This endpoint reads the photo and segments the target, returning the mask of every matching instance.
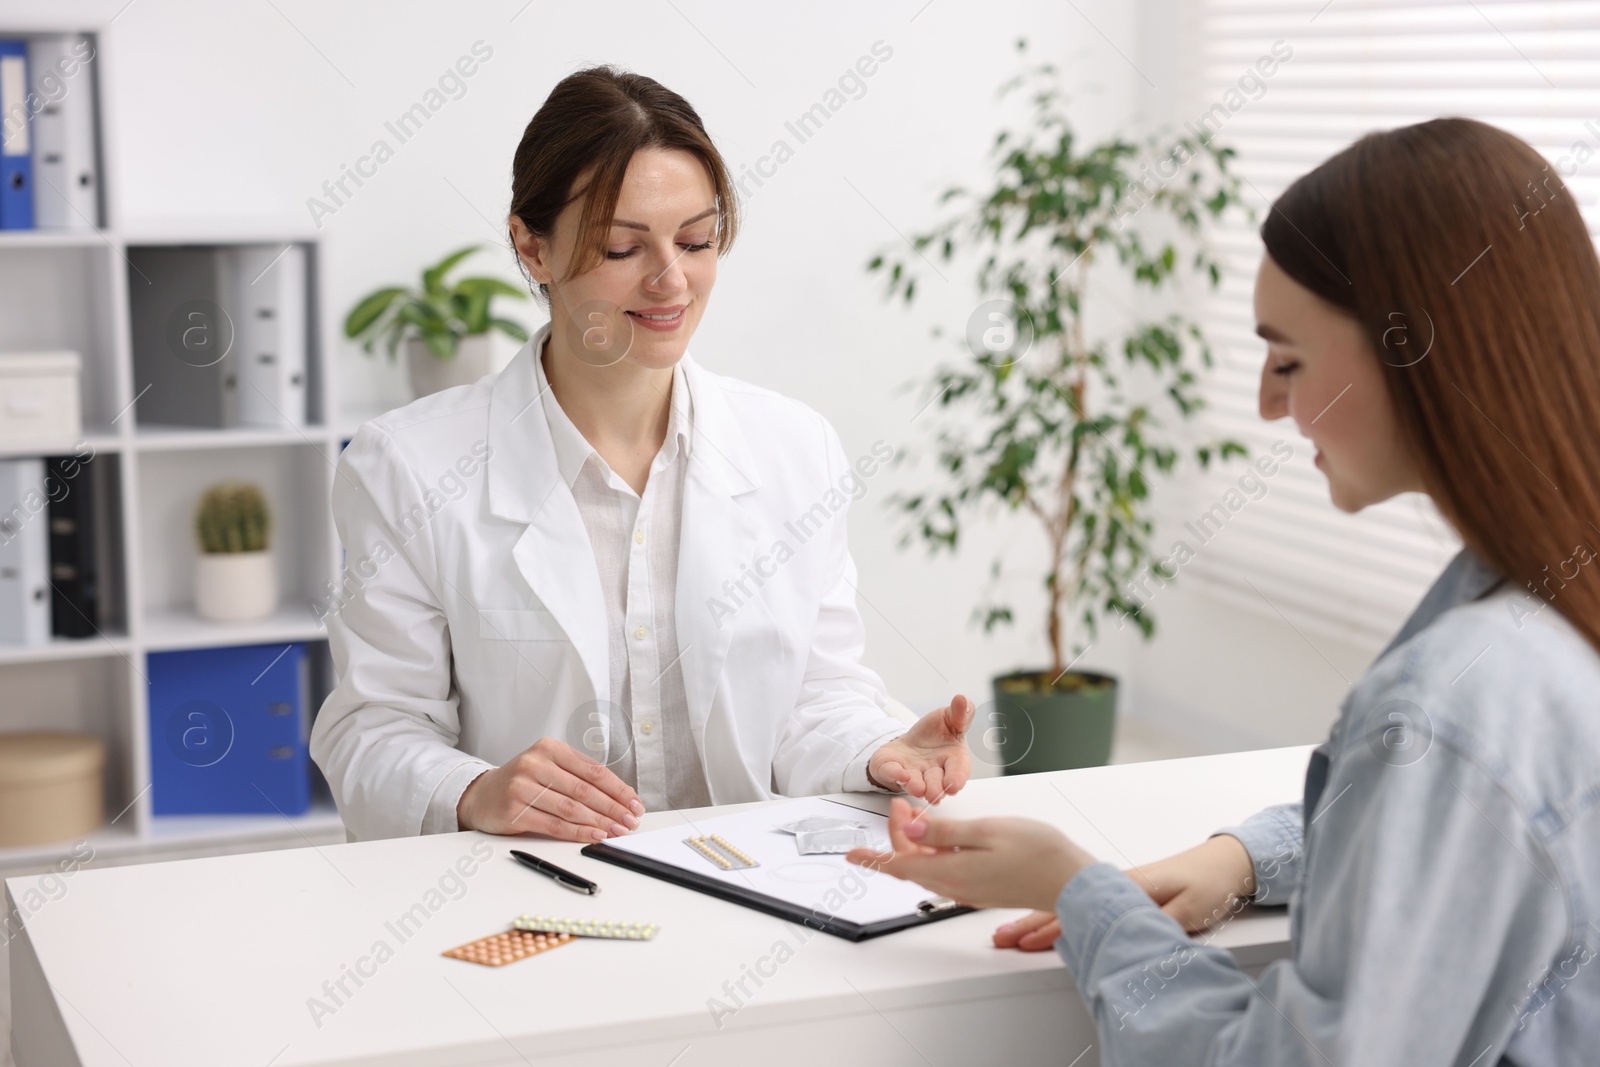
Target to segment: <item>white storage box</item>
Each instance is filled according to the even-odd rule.
[[[74,351],[0,353],[0,442],[45,441],[77,438],[81,432],[80,381],[81,356]]]

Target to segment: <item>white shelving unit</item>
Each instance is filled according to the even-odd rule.
[[[65,455],[94,450],[91,462],[115,465],[119,475],[112,514],[100,519],[118,530],[121,619],[104,620],[99,635],[32,646],[0,644],[0,732],[34,729],[80,729],[97,733],[107,741],[106,824],[85,838],[98,858],[124,863],[144,855],[343,840],[342,823],[324,799],[303,816],[157,816],[152,813],[146,656],[152,652],[222,646],[306,642],[312,667],[312,714],[331,685],[332,668],[315,604],[342,567],[329,505],[335,462],[361,418],[344,419],[331,358],[336,332],[320,293],[320,250],[315,233],[290,231],[128,233],[102,217],[100,229],[81,232],[0,232],[0,351],[71,348],[81,353],[83,434],[77,439],[0,444],[0,456]],[[184,246],[200,249],[243,244],[303,245],[308,265],[307,426],[204,429],[141,424],[137,399],[147,384],[137,380],[130,309],[145,284],[133,262],[141,249]],[[281,606],[274,616],[230,626],[201,619],[192,608],[192,577],[197,550],[190,532],[193,506],[204,487],[223,478],[246,478],[261,484],[272,506]],[[66,857],[77,840],[0,851],[0,875]],[[115,118],[92,70],[86,86],[95,93],[102,132]],[[28,26],[6,36],[89,31]],[[103,149],[100,158],[101,200],[112,176]]]

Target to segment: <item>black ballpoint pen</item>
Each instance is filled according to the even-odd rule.
[[[592,895],[599,892],[599,886],[594,882],[574,874],[522,851],[512,849],[509,854],[520,863],[536,872],[551,878],[559,884],[575,891]]]

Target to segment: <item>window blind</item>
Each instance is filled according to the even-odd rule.
[[[1271,202],[1290,182],[1365,133],[1453,114],[1488,121],[1525,139],[1544,155],[1578,201],[1592,235],[1596,233],[1600,178],[1600,2],[1459,2],[1455,0],[1332,1],[1202,0],[1192,114],[1176,117],[1196,122],[1215,103],[1226,117],[1214,136],[1239,152],[1234,162],[1259,223]],[[1197,554],[1191,568],[1209,595],[1286,620],[1300,629],[1371,644],[1392,634],[1460,543],[1426,498],[1412,493],[1350,516],[1331,506],[1324,477],[1312,466],[1313,449],[1288,419],[1265,423],[1257,415],[1257,387],[1266,344],[1253,334],[1252,291],[1262,248],[1255,226],[1239,218],[1212,230],[1214,247],[1229,266],[1224,283],[1194,307],[1215,348],[1219,363],[1208,383],[1207,430],[1244,441],[1255,456],[1269,454],[1274,441],[1288,441],[1296,453],[1267,483],[1267,496],[1247,502]],[[1237,461],[1209,473],[1188,505],[1198,513],[1235,486],[1244,467]],[[1276,43],[1293,51],[1265,77],[1255,65]]]

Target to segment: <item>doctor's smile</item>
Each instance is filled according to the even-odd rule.
[[[647,328],[664,331],[674,331],[682,324],[684,307],[680,306],[669,309],[646,309],[627,312],[630,316],[639,319]]]

